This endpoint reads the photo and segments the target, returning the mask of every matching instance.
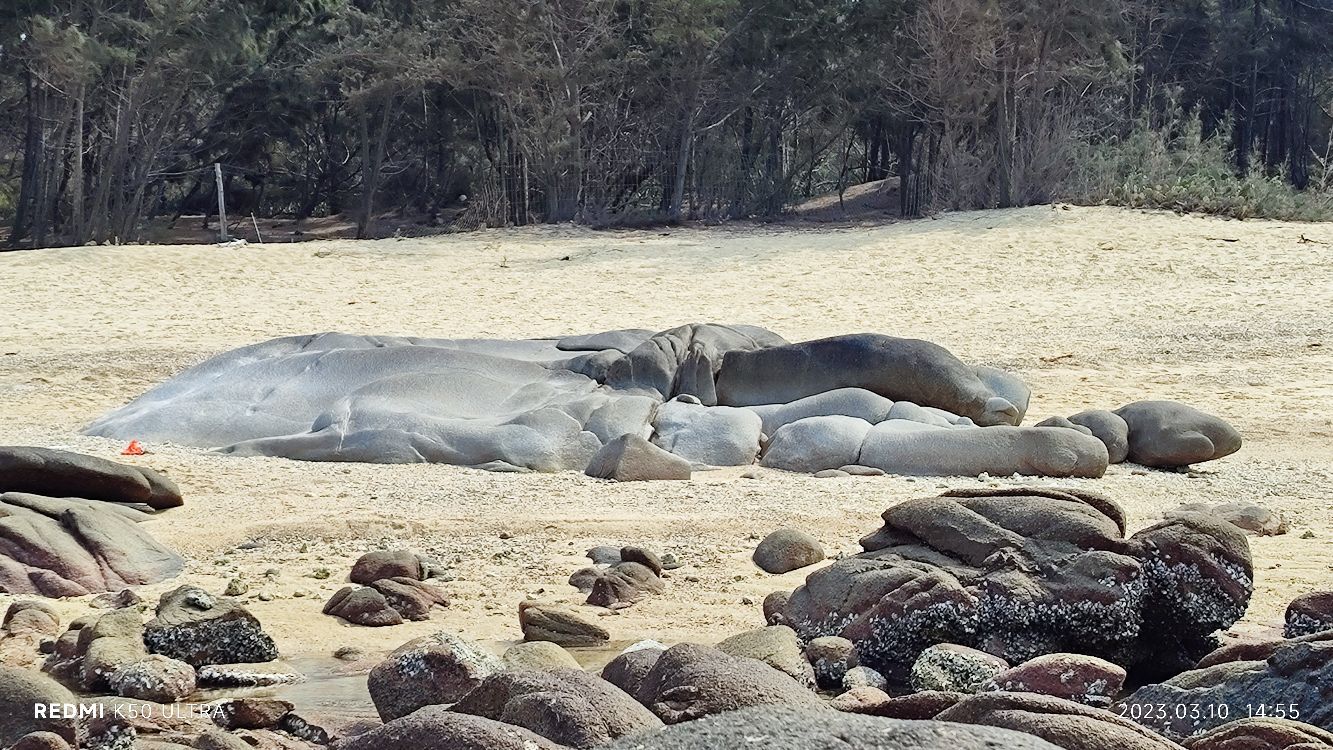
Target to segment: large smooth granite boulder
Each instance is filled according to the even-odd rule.
[[[180,491],[173,481],[155,470],[116,462],[82,454],[44,448],[0,446],[0,493],[16,492],[54,497],[73,497],[117,503],[141,504],[159,510],[182,506],[183,500]]]
[[[1225,420],[1185,404],[1173,401],[1139,401],[1122,407],[1114,412],[1128,425],[1128,460],[1150,467],[1175,468],[1224,457],[1238,451],[1242,445],[1242,435]]]
[[[942,347],[931,342],[873,334],[853,334],[788,345],[727,352],[717,379],[718,404],[737,406],[786,403],[840,388],[861,388],[895,401],[906,401],[937,408],[972,419],[977,425],[1021,424],[1023,409],[1001,396],[969,366]]]
[[[116,503],[75,498],[55,498],[17,492],[0,493],[0,592],[11,594],[36,594],[49,597],[66,597],[121,590],[126,587],[160,582],[178,575],[185,565],[182,557],[144,531],[138,524],[152,517],[142,512]]]

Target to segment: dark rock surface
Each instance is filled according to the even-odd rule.
[[[420,556],[406,550],[383,550],[366,553],[356,560],[350,574],[351,582],[369,586],[380,579],[403,577],[423,581],[426,577],[427,567]]]
[[[1295,638],[1333,630],[1333,592],[1321,591],[1301,596],[1292,601],[1287,608],[1285,615],[1284,636],[1288,638]]]
[[[785,403],[840,388],[861,388],[895,401],[908,401],[971,418],[977,425],[1016,425],[1022,422],[1024,407],[1002,397],[972,369],[942,347],[925,341],[872,334],[853,334],[788,345],[727,352],[717,379],[717,403],[736,406]],[[782,378],[774,378],[772,373],[784,373]]]

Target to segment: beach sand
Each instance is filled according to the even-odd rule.
[[[530,337],[632,327],[663,329],[694,321],[759,324],[794,340],[865,331],[931,339],[968,361],[1009,368],[1026,379],[1035,391],[1028,421],[1151,398],[1180,399],[1227,418],[1247,439],[1240,454],[1178,474],[1115,465],[1103,480],[1021,480],[1102,490],[1126,507],[1134,530],[1185,502],[1256,502],[1285,513],[1293,528],[1286,536],[1252,539],[1258,587],[1243,628],[1264,632],[1279,624],[1287,602],[1301,593],[1333,587],[1333,449],[1333,225],[1242,222],[1115,209],[1046,207],[970,213],[882,226],[756,227],[600,232],[565,227],[494,231],[424,239],[270,245],[89,247],[0,254],[0,443],[66,448],[118,459],[122,444],[78,435],[91,420],[210,355],[273,337],[323,331],[439,337]],[[290,656],[324,654],[348,644],[379,653],[440,628],[492,642],[518,639],[517,605],[525,598],[580,607],[582,597],[565,582],[596,544],[633,544],[673,553],[687,565],[670,576],[666,593],[617,613],[581,608],[609,628],[615,640],[712,641],[763,624],[759,603],[772,590],[795,588],[810,570],[769,577],[748,561],[756,540],[781,525],[799,526],[822,540],[830,554],[853,553],[888,505],[950,487],[1021,483],[1012,479],[816,478],[765,470],[748,479],[739,468],[698,474],[689,482],[606,484],[575,474],[511,475],[432,465],[322,464],[213,455],[201,450],[149,444],[149,455],[123,460],[164,470],[181,485],[188,503],[149,522],[152,532],[190,558],[182,579],[146,589],[146,599],[185,581],[219,591],[235,576],[249,583],[243,599]],[[431,554],[452,566],[451,606],[426,621],[386,629],[354,628],[319,612],[361,552],[400,545]],[[68,617],[88,612],[86,599],[59,603]]]

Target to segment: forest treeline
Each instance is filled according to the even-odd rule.
[[[227,202],[239,215],[353,218],[362,237],[380,234],[377,218],[392,213],[457,228],[571,221],[599,224],[779,215],[801,199],[869,181],[891,180],[901,214],[1070,200],[1301,219],[1330,218],[1330,122],[1333,118],[1333,0],[7,0],[0,9],[0,218],[12,247],[138,241],[147,223],[212,212],[216,198],[212,164],[223,163]]]

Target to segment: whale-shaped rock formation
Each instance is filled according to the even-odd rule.
[[[741,325],[691,324],[656,333],[631,329],[560,338],[509,340],[395,338],[331,333],[277,339],[223,353],[171,379],[88,426],[89,435],[198,446],[230,453],[309,460],[393,463],[432,462],[508,471],[587,471],[600,451],[630,436],[650,441],[696,468],[753,464],[811,473],[855,465],[897,474],[1099,477],[1111,461],[1105,439],[1088,430],[1020,426],[1032,394],[1020,378],[992,367],[968,365],[937,344],[864,332],[794,344],[763,328]],[[1194,411],[1157,409],[1152,429],[1172,435],[1176,416],[1215,435],[1217,419]],[[599,463],[593,475],[609,474]]]

